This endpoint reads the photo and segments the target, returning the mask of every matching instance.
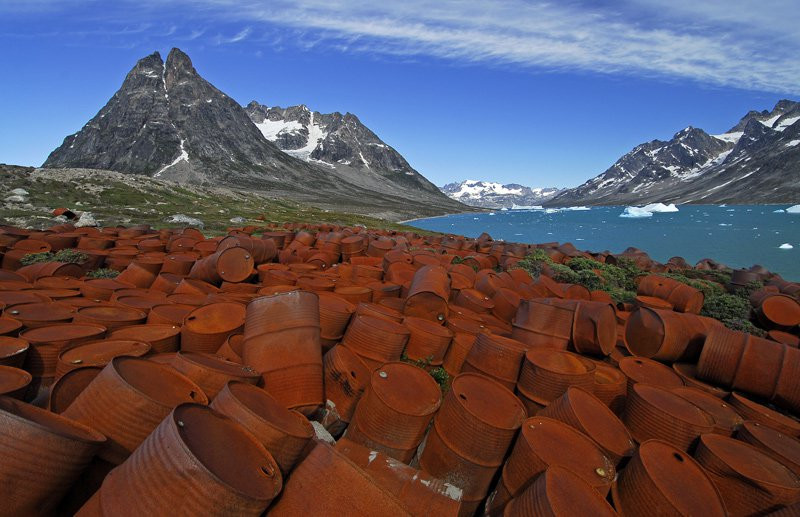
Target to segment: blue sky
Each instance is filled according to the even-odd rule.
[[[0,9],[0,66],[4,72],[0,87],[0,162],[38,166],[65,136],[76,131],[108,101],[136,60],[158,49],[164,56],[174,45],[187,52],[201,75],[242,104],[254,99],[268,105],[305,104],[317,111],[351,111],[435,184],[468,178],[521,183],[533,186],[575,186],[601,172],[637,144],[656,138],[665,139],[690,124],[716,134],[725,131],[750,109],[770,109],[779,98],[800,99],[800,11],[795,0],[700,2],[693,0],[642,0],[537,2],[522,0],[469,1],[465,0],[370,2],[347,0],[141,0],[135,1],[1,0]]]

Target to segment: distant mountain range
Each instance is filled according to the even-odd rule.
[[[164,62],[158,52],[139,60],[126,77],[121,87],[97,115],[50,154],[42,167],[103,169],[151,176],[155,178],[209,186],[226,186],[266,192],[275,197],[285,197],[336,209],[396,219],[461,211],[467,208],[442,194],[436,187],[410,166],[402,156],[349,113],[320,114],[302,106],[286,108],[267,107],[253,101],[245,109],[200,76],[185,53],[175,47]]]
[[[541,205],[562,191],[562,189],[552,188],[533,188],[517,184],[502,184],[494,182],[470,180],[459,182],[449,183],[440,188],[446,195],[455,200],[470,206],[499,209],[503,208],[526,207]]]
[[[549,206],[667,203],[800,203],[800,103],[788,100],[780,100],[771,111],[749,112],[737,124],[724,134],[710,135],[701,129],[689,127],[678,132],[668,141],[655,140],[639,145],[618,160],[606,171],[575,188],[564,190],[543,204]]]

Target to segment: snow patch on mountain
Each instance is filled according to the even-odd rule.
[[[562,190],[558,189],[538,187],[533,188],[517,184],[502,184],[498,182],[475,180],[466,180],[461,182],[450,183],[439,188],[448,196],[453,199],[469,205],[489,208],[528,209],[540,206],[542,202],[547,201]]]

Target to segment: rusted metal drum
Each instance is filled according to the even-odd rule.
[[[511,322],[515,316],[522,300],[522,296],[514,290],[507,288],[499,288],[492,297],[492,302],[495,304],[491,311],[494,316],[504,321]]]
[[[800,501],[800,478],[786,467],[752,445],[732,438],[714,434],[706,434],[701,437],[694,455],[698,463],[704,468],[719,491],[730,515],[757,515],[782,506],[787,506]]]
[[[455,297],[454,302],[459,305],[478,313],[490,313],[494,308],[494,303],[491,298],[480,291],[476,289],[461,289]]]
[[[644,307],[633,312],[627,320],[625,327],[625,344],[628,350],[634,355],[669,362],[680,361],[695,362],[698,358],[704,342],[709,332],[717,325],[721,325],[718,321],[689,313],[681,313],[670,310],[662,310]]]
[[[793,437],[786,435],[775,429],[757,422],[746,421],[738,429],[734,437],[758,448],[763,452],[788,468],[795,474],[800,476],[800,441]]]
[[[85,324],[90,323],[104,326],[110,330],[127,326],[141,324],[145,322],[147,318],[147,314],[141,310],[129,307],[119,306],[96,306],[79,308],[75,316],[75,323],[80,323]]]
[[[217,350],[216,355],[226,360],[240,364],[244,363],[241,357],[242,354],[243,334],[231,334],[225,341],[221,347]]]
[[[440,324],[427,319],[408,317],[402,321],[410,334],[405,350],[406,356],[412,360],[426,361],[433,366],[440,366],[453,338],[453,332]]]
[[[364,315],[376,317],[400,323],[403,321],[404,317],[403,313],[398,310],[385,304],[392,301],[391,299],[382,299],[380,303],[370,303],[362,302],[357,305],[355,313],[357,315]],[[402,300],[396,299],[401,301],[400,305],[402,305]]]
[[[112,279],[102,278],[100,279],[86,280],[80,288],[81,292],[85,298],[105,300],[110,300],[111,297],[116,290],[129,288],[134,286]]]
[[[23,399],[32,380],[31,374],[24,370],[14,367],[0,365],[0,396],[6,396],[17,399]]]
[[[588,391],[592,391],[594,386],[596,364],[590,360],[574,353],[546,348],[532,348],[526,352],[525,357],[517,384],[517,391],[527,399],[541,406],[545,406],[565,393],[570,386],[580,387]]]
[[[232,418],[253,434],[262,445],[269,451],[284,474],[290,472],[314,433],[313,427],[301,413],[286,409],[267,392],[250,384],[236,381],[231,381],[222,388],[210,406],[217,411]]]
[[[150,345],[144,342],[132,340],[107,339],[98,341],[92,341],[71,346],[59,352],[55,375],[56,380],[71,370],[85,366],[98,366],[102,367],[109,363],[113,358],[118,356],[141,357],[150,352]]]
[[[702,292],[679,281],[658,275],[648,275],[641,279],[638,286],[637,292],[641,295],[651,296],[663,299],[670,303],[676,311],[699,314],[704,302],[704,296]]]
[[[700,407],[662,387],[638,382],[629,392],[625,414],[622,419],[633,437],[640,444],[650,439],[660,439],[683,451],[688,451],[702,434],[714,432],[715,424],[713,416]]]
[[[0,457],[4,458],[0,464],[0,482],[3,486],[2,511],[3,515],[51,515],[55,513],[56,506],[105,441],[105,437],[93,429],[72,420],[22,402],[6,397],[0,397]]]
[[[564,517],[580,515],[586,515],[612,517],[617,515],[616,511],[602,496],[580,477],[568,469],[556,465],[551,466],[517,497],[511,500],[505,508],[504,515],[510,517]]]
[[[514,497],[519,496],[528,484],[553,465],[564,467],[572,471],[603,496],[607,495],[616,476],[616,470],[612,461],[585,435],[561,421],[537,416],[527,419],[522,425],[521,430],[510,455],[502,470],[502,474],[496,490],[486,503],[493,513],[497,513]]]
[[[490,484],[525,417],[525,411],[520,401],[508,390],[499,383],[479,374],[463,373],[454,379],[431,428],[419,460],[421,469],[442,480],[463,489],[464,510],[475,510],[488,491]]]
[[[424,266],[417,270],[413,277],[405,303],[403,312],[407,316],[412,316],[441,322],[446,320],[448,316],[448,302],[450,295],[450,281],[447,271],[443,266]]]
[[[247,279],[253,272],[254,262],[251,252],[241,247],[234,247],[220,250],[195,262],[189,274],[189,278],[198,279],[217,285],[223,281],[232,282],[241,282]]]
[[[703,382],[697,378],[697,365],[688,363],[673,363],[672,368],[681,378],[686,386],[697,388],[710,394],[718,398],[724,398],[728,396],[730,392],[716,386]]]
[[[574,311],[567,307],[549,303],[544,299],[522,300],[519,306],[513,325],[512,338],[525,343],[532,347],[544,347],[565,350],[571,342]]]
[[[134,325],[113,330],[107,335],[108,339],[125,339],[141,341],[150,344],[152,353],[159,353],[174,352],[178,350],[180,343],[180,326],[169,324],[144,324],[142,325]]]
[[[377,451],[372,450],[344,437],[336,442],[335,448],[366,473],[381,487],[396,495],[411,515],[431,515],[455,517],[459,515],[461,492],[459,488],[437,479],[422,471],[409,466]]]
[[[47,409],[55,413],[62,413],[102,370],[102,367],[94,366],[86,366],[74,369],[68,372],[55,381],[51,387],[48,396]]]
[[[627,392],[627,377],[617,368],[603,362],[595,362],[596,367],[594,378],[594,386],[591,392],[605,404],[617,415],[621,415],[624,409]]]
[[[151,308],[147,318],[147,324],[167,324],[179,327],[182,325],[187,315],[197,308],[197,305],[193,305],[180,303],[165,303],[167,304],[157,305]]]
[[[640,357],[624,357],[619,362],[619,368],[626,376],[628,380],[628,395],[630,396],[633,386],[638,383],[645,383],[666,388],[674,388],[684,386],[683,380],[670,368],[662,364],[652,360]]]
[[[80,394],[62,414],[67,417],[91,426],[105,435],[109,439],[97,456],[113,464],[122,463],[172,410],[178,404],[195,401],[207,404],[208,399],[197,385],[171,368],[142,359],[127,357],[116,357],[102,371]]]
[[[316,442],[309,454],[296,466],[287,480],[280,497],[269,509],[270,516],[291,517],[323,513],[338,514],[343,511],[349,514],[370,517],[406,517],[410,515],[395,494],[379,486],[372,477],[360,469],[342,454],[326,443]],[[351,494],[360,494],[356,498]]]
[[[181,328],[181,350],[191,352],[215,353],[228,336],[241,330],[245,322],[246,307],[242,304],[229,302],[221,302],[206,305],[195,309],[187,315]]]
[[[768,400],[781,407],[795,411],[800,410],[800,350],[769,340],[721,327],[715,329],[709,334],[698,361],[697,374],[700,379],[725,388],[749,393]]]
[[[772,340],[794,348],[800,347],[800,336],[779,330],[772,329],[767,334],[767,338]]]
[[[26,340],[19,338],[7,336],[0,336],[0,366],[8,366],[18,368],[22,368],[30,345]]]
[[[83,274],[83,270],[80,265],[72,263],[54,262],[42,262],[33,264],[19,268],[16,273],[22,275],[30,282],[34,282],[40,278],[49,277],[69,277],[80,278]]]
[[[589,392],[577,387],[570,387],[561,397],[539,412],[537,416],[550,418],[561,421],[581,432],[593,440],[609,459],[617,466],[624,458],[631,457],[635,450],[635,444],[628,430],[616,415],[601,401]]]
[[[475,372],[483,374],[499,382],[512,391],[516,385],[528,346],[516,340],[489,333],[483,332],[479,333],[462,366],[462,372]]]
[[[305,414],[314,412],[324,404],[322,361],[320,337],[320,316],[318,294],[302,291],[295,291],[255,299],[247,305],[242,358],[244,363],[261,373],[264,387],[268,392],[287,407],[297,409]]]
[[[358,403],[347,431],[348,438],[365,446],[383,453],[404,463],[410,462],[428,427],[429,422],[441,404],[442,398],[439,386],[427,372],[415,366],[400,362],[391,362],[383,365],[371,374],[368,387]]]
[[[125,463],[111,472],[105,479],[101,488],[77,515],[126,515],[161,515],[173,513],[177,510],[188,515],[261,515],[282,488],[282,476],[272,457],[260,443],[238,423],[206,406],[195,404],[181,404],[166,416],[153,432]]]
[[[323,295],[319,297],[320,323],[320,335],[323,340],[337,341],[341,340],[353,314],[357,307],[345,299],[337,296],[327,295]]]
[[[732,436],[737,429],[742,425],[743,421],[742,417],[727,403],[719,398],[705,391],[691,387],[681,387],[679,388],[673,388],[671,392],[685,399],[704,410],[713,417],[715,432],[728,436]]]
[[[173,368],[197,384],[210,400],[214,399],[229,381],[239,381],[250,384],[256,385],[260,379],[260,375],[252,368],[237,363],[231,362],[214,355],[202,353],[181,351],[176,354],[171,363]]]
[[[22,327],[22,323],[12,318],[6,317],[0,317],[0,336],[16,336],[18,332]]]
[[[39,378],[42,386],[51,384],[55,376],[59,353],[66,347],[89,341],[100,339],[106,334],[106,328],[100,325],[88,324],[57,324],[25,330],[19,336],[30,343],[30,347],[26,356],[24,369],[31,373],[34,378]]]
[[[787,435],[795,437],[800,437],[800,423],[797,419],[784,414],[757,403],[738,393],[733,393],[727,398],[728,402],[739,414],[743,419],[755,421],[774,428]]]
[[[6,308],[4,312],[4,316],[13,318],[21,322],[25,328],[33,328],[62,323],[70,323],[76,315],[74,307],[58,302],[41,302],[39,303],[30,303],[15,305]]]
[[[660,515],[674,517],[693,515],[720,517],[728,515],[719,492],[707,473],[691,456],[665,442],[658,440],[648,440],[642,444],[627,466],[620,472],[618,481],[612,491],[614,505],[621,515]]]
[[[338,435],[352,419],[353,414],[369,382],[370,370],[356,354],[346,347],[339,345],[332,348],[323,358],[325,400],[326,398],[325,414],[322,422],[326,429],[334,435]]]
[[[782,294],[767,294],[758,299],[755,308],[755,313],[759,320],[766,328],[775,329],[790,329],[800,324],[800,303],[793,297]]]
[[[369,366],[375,368],[387,362],[399,360],[410,335],[409,330],[401,324],[384,319],[365,315],[356,314],[346,331],[341,343],[357,354]]]

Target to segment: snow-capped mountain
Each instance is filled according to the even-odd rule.
[[[321,115],[302,106],[287,109],[267,108],[259,120],[254,112],[264,107],[253,103],[246,109],[201,77],[186,54],[174,47],[164,62],[158,52],[139,60],[127,75],[121,87],[97,114],[49,155],[43,167],[100,169],[151,176],[171,181],[252,189],[277,197],[313,202],[317,205],[392,218],[407,218],[427,214],[463,211],[465,207],[448,198],[351,114]]]
[[[310,110],[305,104],[286,108],[265,106],[253,100],[244,109],[265,138],[289,155],[307,162],[324,166],[335,170],[348,171],[356,170],[363,174],[378,175],[394,183],[438,193],[438,189],[413,168],[408,163],[397,151],[383,141],[353,114],[337,112],[326,114]]]
[[[783,99],[776,104],[772,111],[750,112],[725,134],[710,135],[701,129],[690,127],[677,132],[670,141],[655,140],[638,146],[622,157],[603,173],[578,187],[566,190],[544,204],[553,206],[595,204],[640,204],[657,202],[688,203],[793,203],[800,200],[800,110],[800,103]]]
[[[517,184],[502,184],[495,182],[472,180],[466,180],[461,182],[449,183],[440,188],[446,195],[455,200],[471,206],[490,208],[508,208],[540,205],[559,193],[562,189],[552,188],[533,188]]]

